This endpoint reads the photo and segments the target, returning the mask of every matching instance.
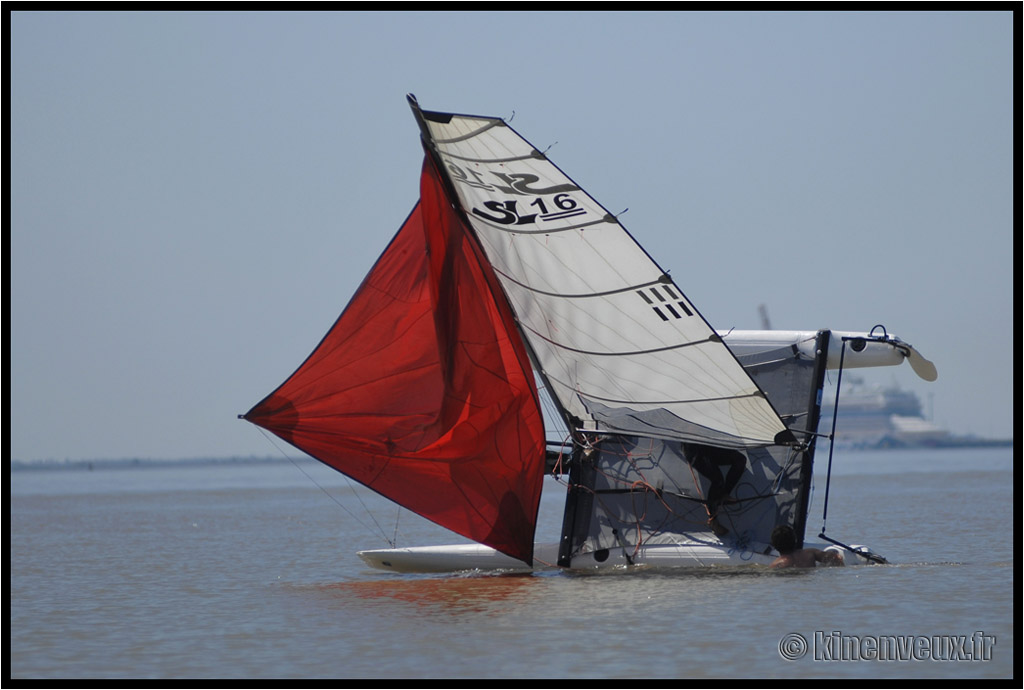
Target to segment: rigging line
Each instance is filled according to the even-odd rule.
[[[563,440],[560,445],[557,459],[552,469],[552,475],[559,481],[557,478],[562,473],[563,459],[565,456],[565,450],[566,446],[571,446],[573,442],[572,436],[566,433],[563,437]]]
[[[776,495],[780,492],[780,488],[782,480],[787,474],[795,461],[798,454],[801,452],[794,448],[789,450],[788,457],[784,466],[780,468],[770,486],[772,494]]]
[[[399,522],[402,512],[401,506],[398,506],[396,512],[396,516],[395,520],[393,536],[392,540],[390,544],[393,548],[397,543],[398,534],[399,526]]]
[[[696,476],[695,471],[691,463],[687,462],[694,484],[699,496],[701,496],[701,502],[704,504],[705,510],[708,514],[709,520],[713,517],[710,512],[710,509],[707,504],[707,500],[703,495],[700,483]]]
[[[668,503],[662,497],[669,497],[701,504],[707,505],[708,501],[703,497],[690,495],[676,491],[660,489],[641,479],[635,481],[627,488],[595,489],[593,493],[603,495],[632,495],[648,493],[653,493],[669,509]],[[731,498],[726,502],[730,505],[739,506],[739,512],[744,512],[750,508],[743,508],[742,504],[754,502],[778,496],[778,491],[764,494],[752,494],[739,498]],[[605,474],[606,478],[624,483],[628,480]],[[752,486],[750,482],[739,483],[736,488]]]
[[[647,493],[653,493],[655,498],[665,510],[665,514],[660,524],[650,526],[646,531],[648,539],[665,532],[669,523],[674,520],[682,520],[690,522],[675,512],[672,508],[662,497],[656,488],[647,484],[647,489],[644,493],[645,498]],[[634,551],[634,556],[638,553],[640,548],[645,542],[645,536],[644,523],[646,519],[647,509],[646,499],[643,505],[643,514],[638,510],[636,502],[636,495],[631,498],[633,513],[636,517],[634,528],[637,534],[637,541]]]
[[[287,455],[282,448],[275,443],[273,438],[262,428],[257,426],[260,432],[281,455],[300,471],[318,488],[362,527],[368,531],[373,530],[350,509],[342,503],[292,458]],[[396,543],[389,539],[383,529],[366,506],[362,499],[352,486],[351,481],[347,476],[339,472],[345,479],[349,487],[379,532],[382,539],[394,549]]]

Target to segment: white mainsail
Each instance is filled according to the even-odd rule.
[[[791,440],[784,423],[764,395],[701,314],[614,217],[501,119],[420,111],[427,145],[433,149],[503,286],[542,375],[559,404],[581,430],[617,432],[734,447],[764,446]]]

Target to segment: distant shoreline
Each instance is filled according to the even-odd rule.
[[[271,464],[300,461],[318,462],[307,456],[291,457],[269,456],[233,456],[229,457],[204,457],[172,459],[129,458],[42,460],[11,460],[10,471],[35,470],[94,469],[118,469],[164,467],[189,465],[246,464]],[[959,438],[940,442],[909,445],[891,444],[858,445],[837,443],[837,450],[864,452],[938,450],[980,448],[1002,448],[1014,446],[1014,439]]]
[[[287,462],[299,459],[313,461],[309,458],[285,458],[270,456],[259,456],[239,457],[207,457],[172,459],[121,458],[81,460],[66,459],[62,460],[11,460],[10,467],[12,471],[27,470],[96,469],[100,468],[109,469],[192,465],[235,464],[266,464]]]
[[[952,438],[914,443],[907,443],[891,439],[882,439],[876,442],[866,443],[845,443],[836,441],[836,449],[866,451],[930,450],[984,448],[1013,448],[1015,439],[1001,439],[957,438]]]

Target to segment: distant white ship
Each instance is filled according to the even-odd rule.
[[[994,446],[1012,446],[1012,439],[998,440],[956,435],[938,426],[924,416],[920,400],[915,393],[895,386],[866,386],[858,381],[851,386],[842,390],[836,434],[836,447],[872,449],[895,448]],[[834,395],[823,400],[820,431],[825,432],[831,429]]]

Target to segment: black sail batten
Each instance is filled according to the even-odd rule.
[[[484,125],[477,130],[461,136],[448,139],[431,139],[432,144],[444,144],[455,143],[468,140],[474,138],[483,134],[493,127],[501,126],[505,126],[503,121],[495,120]],[[453,116],[448,114],[427,111],[423,111],[422,114],[425,120],[442,123],[450,122]],[[473,118],[482,121],[487,121],[483,118]],[[520,158],[514,159],[519,160]]]
[[[621,357],[660,353],[684,348],[693,347],[719,341],[713,337],[709,337],[703,340],[669,345],[662,347],[649,349],[611,352],[605,352],[571,347],[547,337],[533,329],[528,329],[535,335],[558,349],[585,355],[597,357]],[[753,393],[741,397],[748,397],[764,393]],[[686,402],[681,399],[674,402]]]
[[[602,292],[596,292],[572,294],[553,292],[539,289],[517,280],[513,277],[496,269],[494,271],[510,282],[524,289],[535,293],[562,299],[583,299],[609,296],[639,290],[653,286],[659,285],[662,281],[658,280],[654,280]]]
[[[484,158],[464,156],[453,154],[448,154],[448,157],[465,162],[482,163],[497,163],[501,164],[534,159],[545,159],[544,154],[534,149],[531,153],[526,155],[501,158]]]
[[[512,227],[504,227],[492,222],[488,222],[485,218],[480,220],[487,224],[497,231],[509,235],[555,235],[561,233],[567,233],[573,231],[584,230],[611,223],[617,223],[614,217],[609,215],[601,219],[557,228],[548,228],[533,230],[525,230]]]

